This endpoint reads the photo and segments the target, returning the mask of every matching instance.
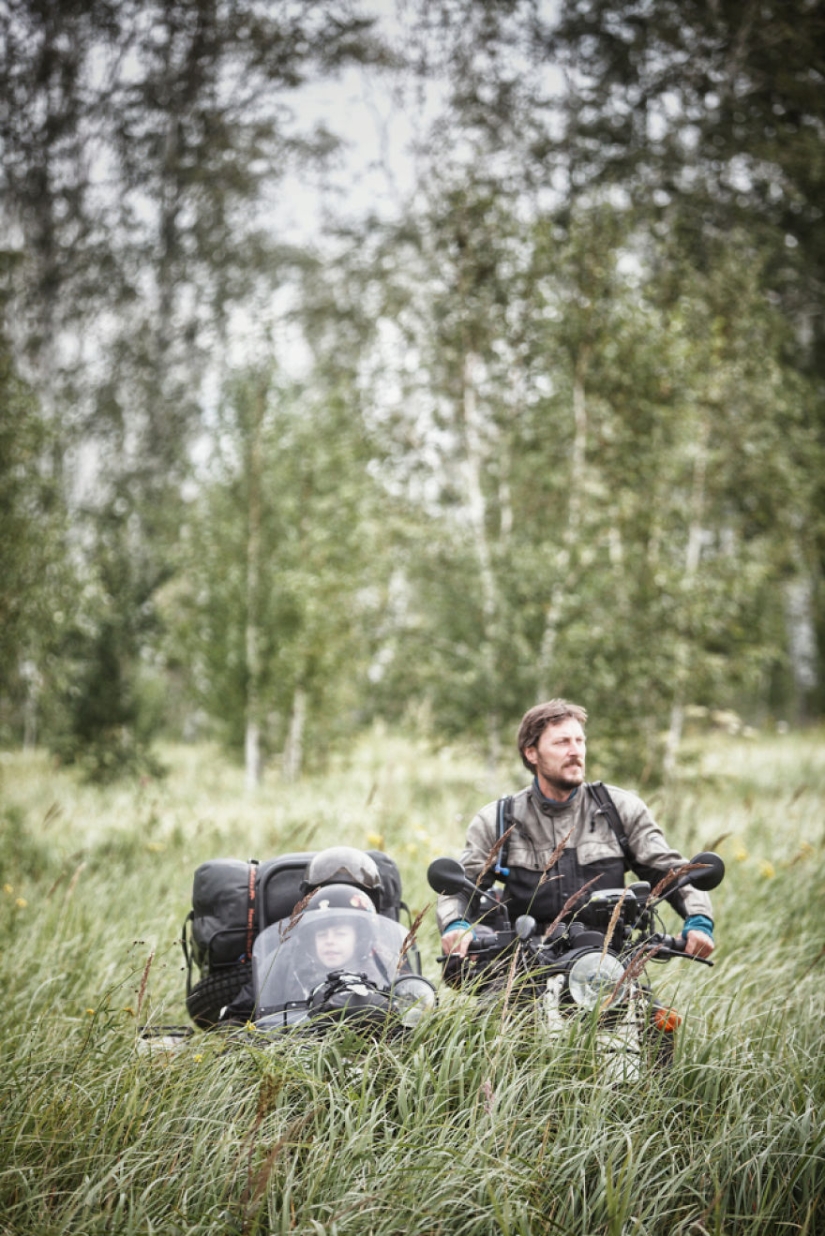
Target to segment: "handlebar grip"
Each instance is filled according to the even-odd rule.
[[[672,953],[685,953],[686,942],[685,938],[680,935],[676,936],[665,933],[655,933],[648,937],[647,942],[647,946],[651,951],[656,952],[660,951],[665,954]]]
[[[466,957],[479,956],[493,957],[502,952],[513,942],[513,932],[493,932],[472,938],[468,943]],[[438,960],[441,965],[446,961],[453,958],[458,962],[461,960],[461,955],[455,951],[448,954],[442,953]]]
[[[680,935],[676,936],[661,933],[650,936],[645,945],[653,955],[653,959],[667,960],[669,956],[674,954],[683,956],[686,960],[712,967],[715,963],[710,958],[686,953],[686,938]]]
[[[469,942],[468,955],[474,953],[495,953],[504,949],[512,940],[512,932],[496,933],[475,937]]]

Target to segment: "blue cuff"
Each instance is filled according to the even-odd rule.
[[[442,932],[442,936],[454,930],[461,929],[472,931],[475,939],[475,932],[471,924],[465,920],[461,919],[462,920],[455,920],[447,925]]]
[[[700,931],[711,939],[713,939],[713,920],[702,914],[688,916],[685,920],[683,929],[681,935],[686,938],[688,932],[692,930]]]

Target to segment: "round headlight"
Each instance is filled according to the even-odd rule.
[[[624,975],[624,967],[614,955],[594,950],[584,954],[575,961],[569,973],[568,985],[570,994],[574,1002],[584,1008],[591,1009],[611,995]],[[620,988],[613,1002],[618,1003],[626,999],[626,991]]]
[[[392,990],[394,1003],[403,1025],[410,1027],[416,1024],[423,1014],[432,1010],[437,1002],[435,989],[431,982],[422,976],[411,974],[399,978],[394,984]]]

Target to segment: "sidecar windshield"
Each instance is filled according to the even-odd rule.
[[[409,972],[409,966],[402,954],[407,932],[400,923],[356,909],[342,908],[302,914],[295,919],[284,919],[261,932],[255,941],[252,960],[257,1019],[293,1005],[299,1010],[312,990],[332,972],[341,972],[362,975],[379,989],[388,989],[398,974]]]

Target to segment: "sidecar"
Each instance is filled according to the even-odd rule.
[[[273,1034],[301,1025],[306,1029],[323,1029],[340,1020],[354,1021],[362,1028],[410,1028],[437,1003],[434,986],[414,969],[409,957],[409,938],[401,924],[351,904],[326,904],[318,913],[310,903],[303,912],[263,929],[254,943],[252,958],[254,1001],[253,1025],[257,1032]],[[319,901],[334,902],[337,885],[320,891]],[[351,888],[341,898],[341,902],[356,900]]]
[[[192,905],[180,933],[186,965],[186,1009],[195,1025],[201,1029],[209,1029],[220,1023],[222,1010],[252,990],[252,950],[258,934],[292,916],[305,891],[302,884],[309,862],[317,855],[316,851],[288,853],[260,862],[256,860],[216,859],[201,863],[193,875]],[[392,859],[385,852],[367,851],[379,869],[380,885],[375,898],[379,914],[397,925],[403,919],[411,926],[411,913],[402,896],[400,872]],[[416,943],[411,937],[406,956],[413,969],[420,972],[421,966]]]

